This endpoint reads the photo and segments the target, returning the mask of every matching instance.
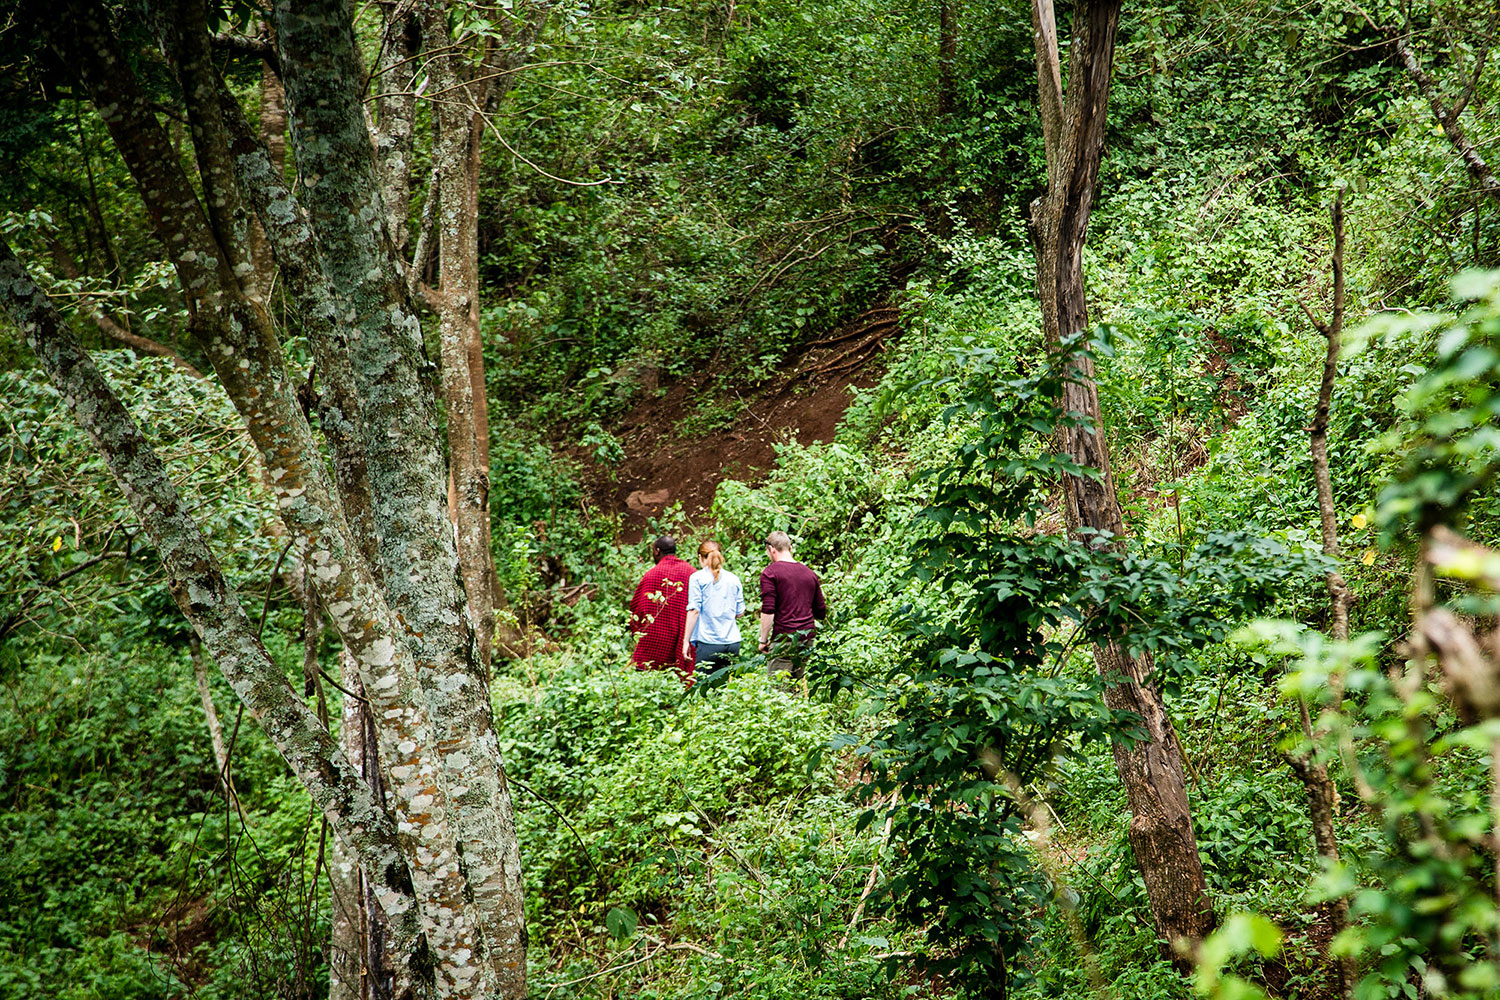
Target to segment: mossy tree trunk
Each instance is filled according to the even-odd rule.
[[[447,480],[418,321],[407,299],[406,264],[396,252],[384,193],[394,182],[378,166],[361,98],[365,81],[347,5],[337,0],[282,2],[271,16],[299,182],[292,191],[218,75],[203,7],[188,0],[161,8],[153,28],[176,76],[197,168],[195,180],[183,169],[102,5],[75,0],[63,16],[41,27],[101,114],[175,267],[196,340],[250,433],[282,520],[367,704],[379,775],[365,775],[271,662],[160,461],[17,258],[0,252],[0,297],[100,451],[160,550],[170,585],[205,647],[313,796],[390,921],[396,981],[419,993],[456,998],[525,996],[525,941],[519,859],[511,802],[490,715],[487,681],[447,513]],[[279,270],[289,311],[311,348],[319,392],[311,405],[323,433],[315,434],[281,347],[281,331],[261,300],[267,266]],[[264,232],[275,265],[253,250],[256,227]]]

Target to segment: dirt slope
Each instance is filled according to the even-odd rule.
[[[679,500],[688,516],[695,519],[707,513],[720,481],[730,478],[757,482],[774,463],[774,444],[793,439],[803,444],[829,440],[851,401],[851,387],[870,387],[878,381],[885,345],[899,334],[899,312],[893,307],[877,307],[828,336],[813,342],[788,361],[777,383],[704,400],[712,381],[704,374],[668,386],[665,393],[637,404],[613,430],[624,448],[626,458],[615,467],[613,479],[604,468],[594,468],[589,485],[593,501],[602,508],[625,513],[622,541],[638,541],[648,520]],[[694,425],[712,428],[700,433],[690,433]]]

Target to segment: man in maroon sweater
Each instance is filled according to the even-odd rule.
[[[637,587],[630,606],[632,630],[639,637],[632,657],[636,668],[642,670],[674,667],[687,682],[693,672],[694,664],[681,656],[688,599],[687,586],[694,568],[676,555],[676,541],[670,536],[662,536],[653,543],[656,565],[645,573]]]
[[[816,622],[826,615],[826,604],[819,579],[813,571],[793,558],[789,536],[785,532],[772,531],[765,540],[769,564],[760,576],[761,605],[759,650],[776,654],[768,663],[769,672],[789,671],[793,679],[801,679],[805,674],[804,655],[816,634]]]

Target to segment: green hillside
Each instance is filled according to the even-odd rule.
[[[1056,13],[1066,103],[1092,83],[1102,119],[1096,178],[1043,128],[1033,10],[1002,0],[626,0],[478,3],[70,4],[7,6],[0,108],[0,386],[0,998],[478,997],[572,998],[1483,998],[1500,996],[1500,554],[1496,423],[1500,385],[1500,20],[1487,4],[1080,3]],[[746,588],[743,652],[723,669],[636,671],[630,602],[663,534],[688,558],[715,539]],[[754,639],[770,531],[820,576],[829,605],[801,681],[770,673]],[[1037,295],[1048,204],[1074,192],[1086,326],[1058,330]],[[1113,10],[1119,33],[1097,79],[1070,40]],[[1104,470],[1074,445],[1106,446]]]

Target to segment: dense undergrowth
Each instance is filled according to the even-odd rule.
[[[518,152],[560,176],[618,182],[581,189],[536,174],[519,157],[495,156],[484,200],[496,559],[504,586],[551,641],[497,671],[491,694],[517,797],[537,997],[942,997],[965,988],[940,965],[963,950],[961,935],[928,948],[941,908],[914,922],[888,888],[920,876],[911,842],[863,787],[876,742],[915,700],[921,616],[952,626],[966,591],[910,573],[944,469],[982,434],[975,413],[945,414],[979,386],[1027,379],[1043,366],[1021,210],[1041,183],[1025,10],[986,1],[966,4],[953,108],[936,113],[935,13],[905,3],[768,1],[736,4],[618,5],[560,16],[508,106]],[[1297,303],[1323,309],[1331,241],[1324,209],[1335,182],[1348,182],[1351,324],[1377,312],[1446,307],[1453,273],[1500,262],[1500,215],[1468,190],[1446,141],[1352,10],[1332,2],[1293,12],[1163,3],[1127,12],[1088,267],[1093,317],[1113,330],[1098,381],[1122,502],[1139,558],[1185,571],[1196,551],[1233,531],[1275,547],[1290,567],[1275,588],[1214,621],[1215,638],[1180,652],[1165,675],[1210,889],[1220,913],[1263,913],[1285,934],[1278,955],[1242,961],[1238,972],[1275,997],[1333,997],[1320,899],[1350,893],[1365,935],[1363,999],[1437,991],[1431,969],[1459,969],[1495,931],[1478,897],[1495,889],[1479,849],[1438,870],[1406,828],[1363,805],[1351,769],[1338,770],[1346,871],[1324,873],[1315,859],[1304,791],[1283,760],[1299,729],[1281,685],[1342,654],[1361,684],[1356,732],[1371,779],[1398,804],[1423,794],[1458,840],[1477,843],[1487,804],[1487,759],[1436,692],[1415,707],[1383,680],[1410,623],[1411,531],[1376,517],[1382,489],[1410,471],[1425,417],[1400,401],[1445,360],[1436,321],[1371,328],[1340,370],[1330,433],[1333,485],[1357,632],[1380,635],[1352,654],[1221,639],[1254,617],[1327,625],[1307,429],[1325,345]],[[0,997],[322,996],[327,987],[326,836],[294,781],[216,681],[243,817],[225,807],[193,680],[186,633],[112,486],[16,350],[6,346],[0,745]],[[805,695],[766,681],[756,663],[689,695],[672,678],[632,671],[623,608],[644,556],[619,542],[616,514],[591,507],[572,453],[619,461],[618,413],[674,377],[738,385],[773,379],[786,352],[881,301],[897,303],[904,318],[874,387],[858,392],[833,442],[783,445],[763,482],[723,482],[706,523],[668,513],[649,528],[721,540],[732,568],[753,582],[764,532],[784,528],[825,581],[833,609]],[[1156,945],[1106,731],[1096,727],[1051,745],[1025,787],[1050,822],[1008,816],[1016,996],[1151,999],[1193,995]],[[159,445],[190,466],[194,495],[288,675],[301,676],[301,613],[274,577],[281,544],[263,533],[263,502],[230,488],[243,459],[225,407],[167,364],[102,353]],[[151,277],[158,267],[127,206],[109,205],[120,299],[169,333],[184,317]],[[1092,659],[1076,646],[1057,658],[1054,687],[1092,707]],[[1500,541],[1500,507],[1487,487],[1469,500],[1466,532],[1480,542]],[[1416,779],[1389,750],[1417,732],[1437,749]],[[1494,149],[1494,69],[1475,97],[1475,134]],[[1057,532],[1056,495],[1037,490],[1029,531]],[[572,606],[555,599],[557,584],[589,581],[589,596]],[[1470,913],[1446,941],[1426,913]],[[1453,972],[1446,995],[1489,994]],[[1035,435],[1014,446],[1029,461],[1046,452]]]

